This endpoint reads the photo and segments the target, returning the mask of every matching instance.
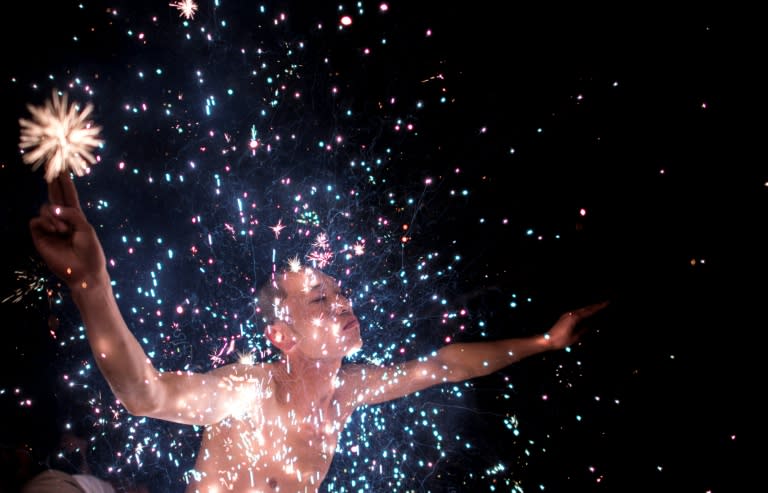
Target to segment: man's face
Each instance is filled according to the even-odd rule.
[[[316,269],[306,268],[299,272],[288,272],[281,278],[280,283],[286,295],[285,299],[280,301],[280,307],[283,311],[282,321],[290,328],[286,336],[293,338],[294,350],[298,350],[307,357],[315,359],[340,358],[351,354],[360,349],[362,345],[359,323],[353,312],[350,300],[341,293],[338,281]]]

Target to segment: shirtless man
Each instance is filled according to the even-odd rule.
[[[34,244],[51,271],[68,285],[84,322],[95,361],[116,396],[131,414],[205,427],[194,473],[187,488],[187,493],[214,493],[230,491],[244,493],[298,493],[317,492],[330,466],[340,433],[356,407],[386,402],[443,382],[456,382],[487,375],[524,358],[547,351],[565,348],[578,340],[577,323],[604,308],[606,303],[591,305],[562,315],[546,334],[488,342],[449,344],[427,357],[387,367],[359,364],[342,365],[343,358],[361,348],[360,327],[349,300],[342,294],[338,281],[313,268],[298,268],[278,273],[260,297],[267,307],[266,337],[282,352],[279,362],[255,364],[229,364],[206,373],[158,372],[124,322],[112,291],[104,254],[97,235],[81,209],[75,186],[67,174],[49,183],[49,201],[29,223]]]

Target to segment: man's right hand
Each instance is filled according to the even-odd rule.
[[[41,207],[39,216],[30,220],[30,230],[35,247],[51,271],[72,289],[92,287],[109,283],[104,252],[94,229],[87,220],[80,206],[77,191],[69,175],[65,173],[48,184],[49,202]]]

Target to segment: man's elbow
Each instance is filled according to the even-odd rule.
[[[151,408],[139,402],[134,400],[130,400],[128,401],[120,401],[125,409],[130,415],[138,417],[145,417],[151,415]]]
[[[126,392],[116,388],[112,389],[117,399],[130,415],[140,417],[150,417],[157,412],[160,407],[160,401],[157,395],[157,391],[147,387],[138,391]]]

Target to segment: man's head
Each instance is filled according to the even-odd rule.
[[[338,281],[318,270],[306,267],[297,271],[284,271],[276,274],[274,279],[260,291],[259,300],[263,316],[267,322],[266,333],[271,342],[287,355],[303,356],[312,359],[339,359],[358,351],[362,345],[359,323],[353,312],[350,300],[342,294]]]

